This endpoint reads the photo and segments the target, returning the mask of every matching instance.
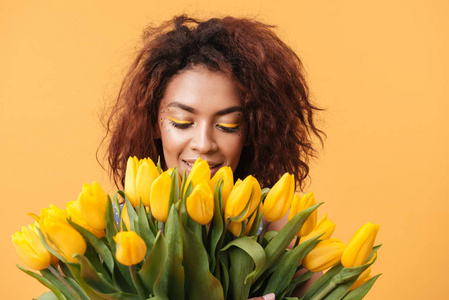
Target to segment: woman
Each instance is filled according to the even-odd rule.
[[[234,172],[234,178],[243,178],[252,173],[265,188],[271,186],[286,172],[294,174],[297,187],[301,188],[309,172],[308,161],[315,152],[311,138],[316,137],[322,142],[322,132],[314,124],[315,111],[320,110],[311,103],[301,61],[293,51],[278,38],[269,25],[251,20],[228,17],[201,22],[184,16],[179,16],[159,27],[147,29],[143,37],[143,45],[124,81],[117,100],[107,124],[109,138],[108,158],[112,174],[117,185],[123,185],[127,158],[131,156],[146,157],[156,161],[160,155],[162,165],[166,168],[177,167],[181,174],[186,170],[187,174],[198,156],[209,162],[212,175],[222,166],[230,166]]]

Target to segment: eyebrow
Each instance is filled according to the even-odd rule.
[[[196,113],[197,111],[196,109],[187,105],[177,102],[172,102],[166,106],[169,107],[176,107],[191,113]],[[228,114],[235,112],[243,112],[243,108],[239,106],[233,106],[219,111],[215,114],[220,116]]]

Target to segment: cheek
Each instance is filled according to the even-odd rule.
[[[224,142],[221,149],[227,158],[228,161],[232,166],[235,169],[240,159],[241,154],[244,144],[244,139],[242,135],[236,135],[235,137],[229,138]]]

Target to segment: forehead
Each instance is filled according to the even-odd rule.
[[[236,87],[230,78],[225,74],[221,72],[213,72],[203,67],[193,67],[195,68],[185,70],[173,77],[168,84],[161,102],[161,107],[170,107],[172,103],[179,103],[193,108],[197,111],[217,111],[231,107],[242,106]]]

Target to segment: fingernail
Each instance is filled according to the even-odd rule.
[[[264,295],[263,298],[265,300],[275,300],[275,294],[273,293],[269,293],[271,294]]]

